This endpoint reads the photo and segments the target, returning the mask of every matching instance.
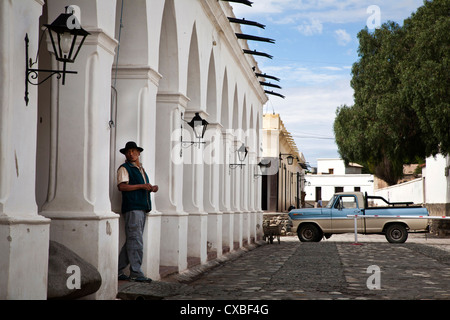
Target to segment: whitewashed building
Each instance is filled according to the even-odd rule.
[[[228,22],[234,15],[229,2],[213,0],[1,0],[0,5],[0,240],[0,299],[46,299],[49,239],[61,242],[97,268],[103,278],[101,288],[88,299],[113,299],[117,292],[117,273],[118,251],[124,240],[121,229],[122,219],[119,214],[121,197],[116,186],[116,170],[125,158],[118,151],[131,139],[145,149],[140,158],[152,182],[160,187],[153,197],[153,209],[147,216],[144,244],[144,272],[148,277],[159,279],[163,270],[184,271],[194,263],[205,263],[208,259],[236,249],[260,237],[262,220],[260,180],[253,177],[261,150],[262,107],[268,99],[255,74],[260,71],[252,54],[243,54],[243,49],[249,49],[247,41],[236,39],[241,25]],[[38,86],[28,84],[28,105],[24,100],[26,67],[25,36],[29,37],[29,56],[40,69],[61,69],[62,65],[53,58],[53,49],[43,25],[53,22],[69,5],[73,4],[82,27],[89,33],[75,62],[66,64],[68,69],[79,73],[65,75],[65,86],[55,75]],[[187,123],[196,113],[210,122],[202,144],[190,144],[197,141]],[[229,166],[237,161],[236,151],[243,143],[248,153],[243,166]],[[39,81],[47,76],[39,73]]]
[[[450,216],[450,156],[445,156],[438,153],[435,157],[431,156],[427,158],[420,177],[406,182],[375,190],[375,195],[381,196],[392,202],[411,202],[426,207],[431,216]],[[445,236],[450,234],[450,223],[446,220],[431,220],[430,223],[432,232],[440,235]]]
[[[317,173],[315,174],[308,173],[305,177],[305,193],[306,191],[305,201],[311,206],[315,205],[320,198],[325,206],[335,192],[346,192],[357,191],[366,192],[370,195],[373,195],[374,187],[374,176],[370,174],[362,174],[362,166],[352,163],[346,166],[342,159],[334,158],[328,159],[317,159]]]
[[[302,208],[304,197],[304,180],[306,165],[306,161],[302,152],[300,152],[294,140],[285,127],[283,122],[279,114],[271,114],[267,113],[263,115],[263,155],[266,166],[261,167],[262,197],[261,209],[267,212],[289,212],[291,206],[298,208]]]

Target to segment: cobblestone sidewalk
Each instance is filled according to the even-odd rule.
[[[278,300],[355,299],[365,300],[406,299],[410,300],[425,299],[450,299],[450,239],[439,240],[427,239],[422,236],[400,245],[389,244],[383,238],[376,240],[366,238],[363,245],[354,245],[350,238],[335,237],[334,241],[327,240],[319,243],[301,243],[295,238],[282,237],[281,244],[264,245],[247,253],[234,261],[228,262],[208,272],[185,287],[180,293],[167,299],[200,299],[267,300],[274,299]]]

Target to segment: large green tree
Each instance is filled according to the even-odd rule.
[[[401,98],[405,100],[415,112],[420,124],[420,129],[424,137],[427,155],[434,155],[440,152],[446,155],[450,153],[450,0],[436,0],[434,1],[426,1],[410,18],[405,20],[404,25],[407,46],[407,54],[401,64]]]
[[[402,175],[403,164],[412,162],[416,159],[440,152],[445,154],[449,152],[450,113],[448,56],[449,52],[449,0],[428,2],[406,21],[402,27],[392,22],[386,23],[372,33],[366,28],[358,33],[359,45],[358,51],[360,59],[353,65],[351,85],[354,90],[354,106],[342,106],[337,109],[334,127],[336,141],[341,157],[348,162],[357,162],[367,167],[370,171],[390,184],[395,184]],[[427,42],[437,48],[431,49],[425,45],[427,34],[433,31],[434,41]]]

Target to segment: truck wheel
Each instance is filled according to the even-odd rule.
[[[388,242],[393,243],[403,243],[407,240],[408,236],[408,233],[406,227],[402,224],[392,224],[388,226],[387,227],[385,231],[385,236]]]
[[[322,231],[316,225],[312,224],[304,224],[299,228],[298,233],[299,240],[302,242],[319,242],[322,238]]]

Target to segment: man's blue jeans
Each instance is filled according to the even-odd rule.
[[[143,234],[146,215],[144,211],[140,210],[133,210],[135,211],[126,212],[124,216],[125,218],[125,225],[126,241],[121,250],[119,256],[118,275],[123,274],[123,270],[130,264],[130,277],[134,278],[144,276],[141,266],[143,259]]]

